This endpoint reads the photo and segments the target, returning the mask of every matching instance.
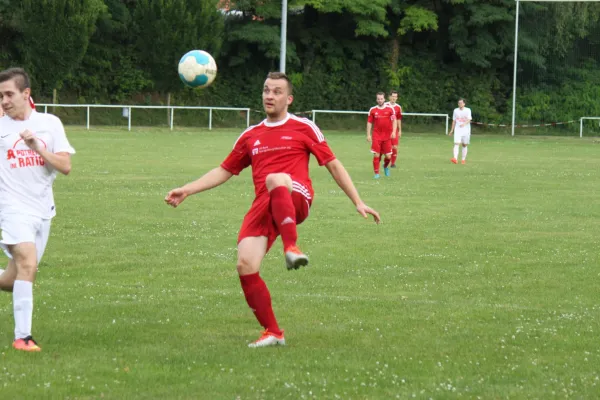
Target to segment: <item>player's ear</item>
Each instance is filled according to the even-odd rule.
[[[287,105],[291,105],[294,99],[293,95],[288,95],[287,104]]]
[[[29,99],[31,93],[31,89],[29,88],[25,88],[22,93],[24,94],[25,99]]]

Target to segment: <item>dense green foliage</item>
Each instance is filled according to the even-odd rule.
[[[0,0],[0,66],[23,65],[31,71],[37,97],[49,100],[53,89],[59,89],[59,101],[165,104],[169,92],[174,104],[190,104],[261,107],[257,90],[267,71],[278,69],[281,3],[277,1],[244,0],[224,2],[213,0]],[[372,104],[375,92],[395,88],[401,91],[400,102],[408,112],[450,112],[459,96],[467,97],[477,121],[510,123],[514,38],[515,1],[506,0],[290,0],[288,22],[287,71],[296,85],[295,112],[319,108],[364,110]],[[600,114],[598,68],[600,49],[600,3],[530,3],[521,3],[518,111],[519,121],[559,121]],[[176,74],[176,65],[182,54],[192,48],[206,49],[216,57],[220,75],[211,89],[193,91],[182,86]],[[227,2],[233,13],[222,9]]]

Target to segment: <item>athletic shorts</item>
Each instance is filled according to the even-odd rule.
[[[244,218],[238,237],[238,245],[245,237],[251,237],[264,236],[268,238],[267,251],[271,248],[276,239],[280,234],[278,228],[274,222],[270,208],[270,197],[268,193],[255,198],[251,207]],[[300,224],[308,217],[314,193],[310,186],[293,180],[292,200],[296,211],[296,224]]]
[[[44,219],[29,215],[12,213],[0,215],[0,228],[2,232],[0,243],[0,247],[8,257],[13,259],[8,249],[8,245],[15,245],[21,243],[34,243],[36,247],[38,265],[42,258],[48,241],[51,223],[51,219]]]
[[[383,140],[376,140],[374,138],[371,144],[371,152],[374,154],[383,154],[388,155],[392,154],[392,141],[391,139]]]
[[[457,134],[455,131],[454,136],[454,143],[470,144],[470,133],[466,134],[460,133]]]

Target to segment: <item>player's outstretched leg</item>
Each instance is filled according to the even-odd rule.
[[[391,168],[396,168],[396,164],[398,152],[398,147],[396,146],[394,146],[392,150],[391,163]]]
[[[250,348],[278,345],[285,345],[284,332],[279,327],[273,311],[270,293],[265,283],[259,274],[260,265],[267,250],[267,237],[248,237],[243,239],[238,245],[238,254],[237,269],[240,276],[240,281],[247,303],[252,310],[257,320],[264,329],[259,339],[249,344]]]
[[[465,144],[463,144],[462,151],[462,159],[461,164],[466,164],[466,159],[468,150],[468,146]]]
[[[297,234],[296,211],[291,194],[293,182],[290,176],[286,174],[281,173],[277,174],[269,174],[266,179],[266,184],[270,194],[270,209],[273,220],[278,229],[282,239],[285,256],[286,264],[288,270],[295,269],[308,265],[308,258],[297,246]]]

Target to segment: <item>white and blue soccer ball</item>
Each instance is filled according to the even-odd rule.
[[[208,52],[201,50],[192,50],[185,54],[179,61],[178,70],[179,76],[183,83],[188,86],[194,88],[203,88],[208,86],[215,80],[217,73],[217,66],[215,60]]]

